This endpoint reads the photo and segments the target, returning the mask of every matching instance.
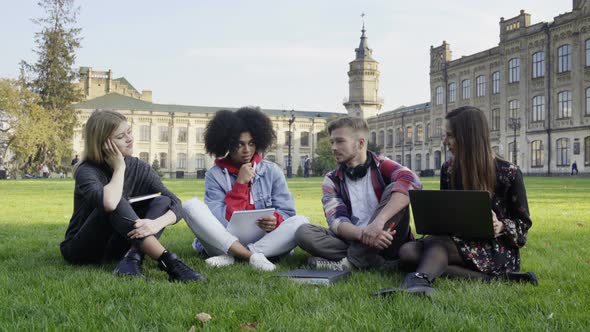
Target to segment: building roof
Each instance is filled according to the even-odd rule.
[[[105,95],[78,103],[74,105],[75,109],[88,109],[92,110],[97,109],[147,111],[168,113],[173,112],[198,113],[214,113],[220,110],[236,110],[239,108],[230,107],[194,106],[167,104],[159,104],[133,98],[116,93],[110,93]],[[328,112],[308,111],[294,110],[293,113],[296,117],[315,117],[328,118],[334,116],[346,115],[344,113]],[[291,116],[291,110],[261,109],[264,113],[270,116]]]
[[[120,77],[113,80],[113,81],[117,81],[121,83],[122,84],[127,86],[133,90],[137,93],[140,94],[138,90],[133,87],[124,77]]]
[[[383,115],[386,114],[398,114],[416,111],[423,110],[430,110],[430,102],[424,102],[426,103],[422,103],[409,106],[403,106],[393,110],[380,113]]]

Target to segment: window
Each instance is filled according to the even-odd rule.
[[[300,146],[307,147],[309,146],[309,132],[303,131],[300,135]]]
[[[441,167],[441,152],[439,151],[435,151],[434,154],[434,168],[436,169],[440,169]]]
[[[533,54],[532,59],[532,78],[536,78],[543,77],[544,75],[545,59],[544,52],[540,51],[542,52],[537,52]]]
[[[196,164],[195,168],[199,170],[205,169],[205,155],[203,154],[196,154],[196,158],[195,159],[196,161],[195,166]]]
[[[144,125],[140,126],[140,141],[150,141],[150,127],[147,125]]]
[[[508,117],[511,118],[518,118],[519,116],[519,100],[511,100],[510,102],[509,100],[508,111]]]
[[[500,72],[497,71],[492,74],[492,94],[498,94],[500,91]]]
[[[149,164],[150,160],[149,162],[149,153],[147,152],[140,152],[139,157],[139,159]]]
[[[437,86],[435,90],[435,104],[437,105],[441,105],[443,102],[443,89],[441,86]]]
[[[186,154],[184,153],[178,153],[177,156],[177,168],[180,169],[186,169]]]
[[[383,147],[384,145],[384,139],[385,133],[384,135],[384,130],[380,130],[378,134],[378,139],[377,144],[379,147]]]
[[[519,58],[514,58],[509,60],[508,65],[508,83],[512,83],[519,82],[520,77],[519,76],[520,63]]]
[[[566,72],[571,71],[572,54],[571,45],[569,44],[565,44],[558,48],[558,73]]]
[[[589,39],[585,41],[585,45],[586,57],[585,55],[586,59],[585,64],[586,66],[590,66],[590,39]]]
[[[436,120],[435,118],[435,137],[442,137],[442,120],[441,118],[437,118]]]
[[[518,165],[518,159],[517,159],[519,151],[519,146],[517,141],[515,146],[515,144],[514,142],[510,142],[508,145],[509,153],[509,160],[510,162],[516,164],[514,165]],[[515,149],[516,146],[516,150]]]
[[[416,143],[420,144],[423,143],[424,137],[424,133],[423,126],[421,125],[417,125],[416,128]]]
[[[590,136],[586,137],[585,136],[584,143],[585,154],[584,157],[584,165],[586,166],[590,166]]]
[[[426,125],[425,136],[426,136],[425,138],[428,142],[430,139],[430,135],[431,137],[430,130],[430,123],[427,123]]]
[[[462,81],[462,99],[469,99],[470,97],[470,80],[468,79]]]
[[[426,153],[425,158],[425,169],[429,169],[430,167],[430,154],[428,153]]]
[[[495,132],[500,130],[500,109],[496,108],[497,109],[492,109],[491,114],[491,131]]]
[[[540,140],[536,140],[532,142],[531,143],[531,166],[534,167],[539,167],[543,166],[543,142]]]
[[[571,91],[566,90],[559,93],[558,94],[558,117],[559,119],[572,117],[571,116],[572,110],[572,96]]]
[[[405,167],[412,169],[411,164],[411,154],[406,154],[405,159],[405,165],[403,166],[407,166]]]
[[[396,157],[395,161],[399,164],[401,164],[401,157],[402,159],[401,155],[396,155]]]
[[[485,96],[486,84],[485,76],[483,75],[481,75],[476,77],[476,97],[481,97]]]
[[[168,134],[169,132],[168,127],[161,126],[160,128],[159,126],[159,141],[162,142],[168,142]]]
[[[590,116],[590,87],[585,90],[586,98],[585,114],[586,116]]]
[[[544,121],[545,115],[545,100],[543,95],[539,95],[541,96],[537,96],[533,97],[532,102],[532,114],[531,121],[533,122],[537,122]]]
[[[376,134],[375,132],[371,132],[371,136],[370,141],[371,143],[376,144]]]
[[[178,129],[178,133],[177,142],[180,143],[186,143],[187,141],[187,128],[185,127],[181,127],[179,128]]]
[[[393,129],[388,129],[387,134],[387,138],[386,143],[387,141],[387,147],[393,147],[394,135]]]
[[[557,166],[565,166],[569,165],[569,139],[567,138],[561,138],[556,141],[557,157]]]
[[[422,170],[422,167],[421,154],[416,154],[415,158],[416,168],[415,170],[418,171]]]
[[[448,84],[448,100],[450,103],[454,103],[456,100],[456,83],[453,82]]]
[[[167,153],[160,153],[160,167],[163,168],[167,168]]]
[[[398,127],[396,130],[396,145],[399,146],[402,144],[403,138],[403,131],[401,127]]]
[[[407,126],[406,129],[405,143],[407,144],[411,144],[413,140],[413,127],[411,126]]]
[[[201,128],[196,128],[196,143],[203,143],[204,141],[204,136],[205,128]]]

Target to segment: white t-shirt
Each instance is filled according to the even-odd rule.
[[[356,180],[352,180],[348,176],[345,181],[350,198],[352,213],[352,223],[358,227],[364,227],[368,225],[369,221],[379,204],[372,185],[371,177],[371,173],[369,170],[364,177]]]

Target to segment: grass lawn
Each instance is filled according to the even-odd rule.
[[[113,265],[76,267],[65,264],[58,249],[72,212],[73,180],[0,180],[0,330],[162,330],[185,331],[195,325],[198,330],[239,330],[244,323],[257,323],[257,330],[351,331],[380,330],[488,330],[492,331],[509,330],[589,330],[590,323],[590,178],[532,178],[525,178],[533,224],[526,247],[522,251],[522,269],[535,271],[540,279],[539,286],[499,283],[486,283],[439,279],[435,284],[438,291],[431,300],[399,294],[387,299],[379,299],[369,296],[374,290],[399,285],[404,275],[400,272],[373,271],[354,273],[352,277],[331,287],[297,285],[286,280],[273,277],[273,273],[256,272],[244,263],[221,269],[209,268],[191,249],[192,234],[183,222],[167,229],[162,238],[162,243],[211,280],[206,284],[180,284],[167,282],[167,274],[158,270],[154,261],[147,261],[143,269],[155,282],[118,278],[111,275]],[[320,179],[291,179],[288,184],[294,196],[298,213],[308,216],[313,223],[325,224],[321,207]],[[194,195],[203,196],[203,180],[165,180],[166,185],[184,201]],[[302,267],[308,256],[298,248],[295,255],[279,262],[279,271]],[[204,325],[195,320],[195,314],[207,312],[214,318]],[[425,188],[438,188],[438,179],[424,179]]]

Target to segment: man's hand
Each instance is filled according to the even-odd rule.
[[[134,225],[134,229],[126,234],[132,239],[137,239],[144,238],[148,236],[157,234],[163,227],[160,223],[155,220],[149,219],[138,219]]]
[[[365,228],[362,233],[361,238],[361,242],[366,245],[373,248],[380,250],[384,250],[391,245],[393,238],[394,233],[395,235],[395,230],[383,230],[381,226],[377,223],[372,223]]]
[[[493,225],[494,231],[495,234],[498,235],[502,233],[504,231],[505,227],[504,223],[498,220],[497,217],[496,213],[492,210]]]
[[[260,218],[256,221],[257,226],[267,232],[271,232],[275,229],[277,224],[277,220],[275,216],[274,215],[272,216],[268,216]]]
[[[246,163],[241,166],[237,177],[236,182],[243,184],[246,184],[251,181],[255,174],[254,168],[252,167],[251,163]]]

